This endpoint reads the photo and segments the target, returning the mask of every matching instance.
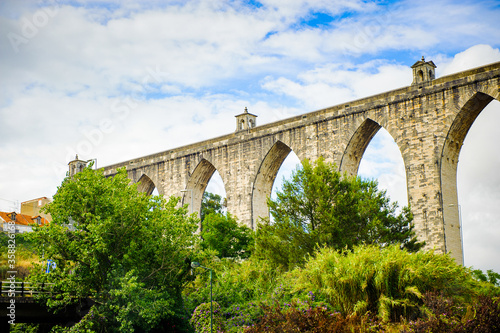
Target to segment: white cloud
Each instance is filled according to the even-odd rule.
[[[494,48],[489,45],[480,44],[469,48],[466,50],[457,54],[447,63],[441,64],[442,65],[435,70],[439,76],[443,76],[451,74],[472,68],[473,68],[500,61],[500,50]]]
[[[307,109],[314,109],[334,105],[409,85],[411,82],[411,73],[406,66],[395,65],[381,61],[372,61],[361,65],[343,64],[330,64],[313,69],[303,73],[298,76],[296,81],[281,77],[277,79],[268,78],[263,84],[263,88],[273,92],[283,94],[295,98]]]

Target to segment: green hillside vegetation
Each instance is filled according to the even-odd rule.
[[[5,280],[7,276],[7,271],[17,271],[16,278],[19,279],[23,279],[29,275],[30,268],[33,262],[37,262],[39,259],[35,252],[34,245],[27,239],[26,234],[15,234],[15,251],[16,249],[15,258],[15,269],[9,269],[8,236],[7,232],[0,232],[0,280]]]
[[[283,186],[275,201],[268,200],[272,219],[263,221],[256,232],[238,224],[236,218],[224,212],[222,197],[211,194],[205,195],[200,233],[195,233],[200,221],[193,215],[189,216],[187,207],[179,207],[177,198],[166,199],[137,192],[136,185],[130,185],[125,170],[121,170],[114,178],[105,178],[101,172],[88,168],[74,177],[65,179],[47,210],[54,219],[49,227],[37,228],[29,237],[34,249],[44,249],[46,257],[57,261],[57,270],[49,274],[43,273],[42,264],[34,264],[29,279],[33,282],[54,282],[56,297],[40,299],[54,310],[61,310],[79,297],[91,297],[97,302],[79,323],[53,328],[53,332],[210,332],[210,290],[213,294],[213,326],[220,332],[492,332],[500,331],[500,275],[491,271],[485,273],[460,266],[449,256],[423,250],[414,233],[409,208],[402,208],[401,214],[374,182],[338,174],[335,166],[320,160],[313,163],[305,162]],[[189,266],[195,261],[213,270],[212,286],[206,270]],[[36,331],[36,327],[18,325],[16,331]],[[70,219],[75,222],[76,231],[69,231],[66,226]]]

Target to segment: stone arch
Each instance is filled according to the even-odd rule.
[[[477,117],[481,112],[494,98],[486,93],[478,92],[471,96],[467,101],[459,110],[454,119],[449,129],[445,139],[441,156],[440,167],[441,195],[443,214],[443,222],[445,242],[445,252],[451,252],[453,257],[461,264],[463,260],[463,253],[461,237],[457,189],[457,172],[458,160],[461,148],[468,132]]]
[[[368,117],[357,129],[351,137],[343,154],[340,165],[340,172],[343,173],[345,172],[351,175],[356,175],[359,167],[360,162],[367,147],[372,139],[382,126]]]
[[[269,212],[267,204],[267,198],[270,197],[275,178],[284,160],[292,150],[292,149],[281,141],[277,141],[271,148],[263,159],[256,176],[252,188],[252,204],[251,208],[252,212],[251,223],[250,227],[254,230],[259,218],[265,218],[269,216]]]
[[[142,192],[148,194],[146,195],[151,195],[154,190],[156,186],[149,176],[145,174],[143,174],[140,178],[137,183],[138,184],[137,188],[139,192]]]
[[[211,178],[216,171],[216,167],[212,163],[205,159],[202,159],[198,164],[190,176],[187,184],[185,189],[181,190],[182,194],[182,204],[188,204],[190,208],[190,212],[196,212],[199,216],[201,208],[201,204],[205,190]]]

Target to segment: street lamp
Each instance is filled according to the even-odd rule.
[[[209,271],[210,281],[210,307],[211,311],[210,324],[210,332],[212,333],[213,314],[212,301],[212,269],[202,266],[201,266],[199,262],[193,262],[192,261],[191,266],[193,269],[198,267],[203,268]]]

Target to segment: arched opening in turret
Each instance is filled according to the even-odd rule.
[[[483,93],[477,93],[466,102],[455,118],[447,135],[441,157],[441,176],[443,215],[443,221],[446,249],[458,262],[468,266],[472,264],[475,268],[500,270],[498,259],[500,255],[500,249],[497,244],[500,238],[500,224],[498,223],[500,195],[500,178],[498,170],[500,170],[500,156],[498,126],[500,119],[500,103],[491,96]]]
[[[158,193],[156,186],[152,180],[145,174],[143,174],[139,179],[137,188],[139,192],[141,192],[145,193],[149,195],[153,194],[156,189],[156,193]]]
[[[217,192],[225,194],[224,184],[220,175],[213,164],[206,159],[202,159],[196,167],[189,179],[185,189],[182,190],[182,204],[189,204],[189,213],[196,213],[199,217],[203,196],[214,174],[219,175],[214,178],[215,183],[208,188],[212,190],[217,187]]]
[[[252,195],[252,223],[251,228],[255,229],[260,219],[269,217],[269,210],[267,204],[267,199],[272,196],[273,188],[274,183],[274,191],[281,188],[283,177],[289,178],[292,171],[300,161],[295,153],[293,153],[292,149],[282,142],[278,140],[271,148],[263,160],[253,184]],[[276,178],[277,181],[275,185]]]

